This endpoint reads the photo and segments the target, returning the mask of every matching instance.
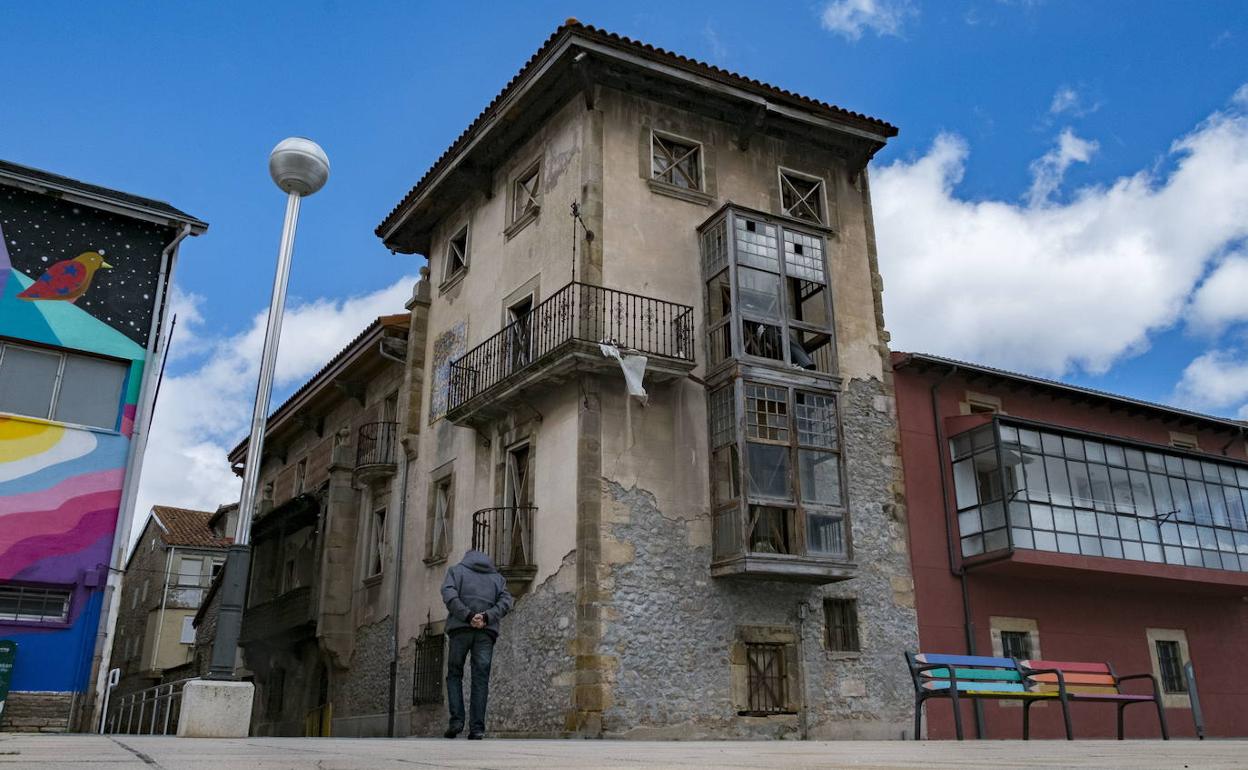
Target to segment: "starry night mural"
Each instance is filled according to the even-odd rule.
[[[4,240],[0,255],[3,262],[6,250],[8,265],[0,264],[0,296],[6,304],[0,314],[16,313],[9,303],[38,304],[46,315],[53,305],[72,305],[117,331],[141,347],[145,345],[154,305],[161,251],[175,236],[171,228],[136,220],[77,204],[11,187],[0,187],[0,233]],[[11,279],[19,282],[21,286],[5,286]]]

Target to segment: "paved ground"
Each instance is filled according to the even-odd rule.
[[[99,768],[110,770],[190,769],[275,770],[282,768],[322,768],[326,770],[388,770],[392,768],[488,768],[498,770],[552,770],[601,768],[766,769],[829,768],[993,768],[1069,767],[1080,768],[1248,768],[1248,741],[1036,741],[1026,745],[1019,741],[913,742],[755,742],[495,741],[474,742],[419,739],[274,739],[214,740],[127,736],[112,737],[0,734],[0,770],[35,770]]]

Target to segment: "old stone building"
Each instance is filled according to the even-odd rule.
[[[557,30],[376,229],[390,249],[429,258],[428,376],[405,423],[418,449],[408,484],[399,639],[413,676],[411,732],[431,735],[443,727],[444,610],[437,591],[445,571],[471,545],[490,552],[519,598],[496,647],[489,728],[494,734],[644,737],[902,737],[910,724],[910,685],[900,655],[918,642],[906,538],[895,414],[865,165],[897,130],[885,122],[789,92],[570,20]]]
[[[195,636],[193,621],[212,581],[224,563],[226,549],[232,540],[223,527],[212,526],[218,513],[154,505],[140,536],[133,546],[121,584],[119,613],[113,639],[112,664],[122,672],[111,696],[114,701],[127,694],[150,687],[168,678],[167,672],[184,666],[192,660]]]
[[[256,683],[252,733],[258,735],[383,735],[389,732],[393,710],[394,607],[403,503],[401,491],[414,438],[399,430],[409,366],[419,367],[420,356],[408,357],[410,314],[379,317],[268,418],[261,475],[261,503],[252,527],[252,566],[240,641],[242,660]],[[229,458],[238,470],[246,456],[246,441],[232,451]],[[215,624],[215,611],[200,616],[208,619],[208,633]]]

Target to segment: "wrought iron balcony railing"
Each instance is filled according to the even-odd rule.
[[[387,421],[364,424],[359,428],[357,440],[355,471],[393,471],[396,463],[396,447],[398,436],[398,423]]]
[[[610,343],[623,350],[685,362],[693,363],[693,310],[689,306],[579,282],[572,282],[557,291],[527,314],[454,361],[450,368],[448,411],[452,413],[514,376],[546,360],[571,343]]]
[[[512,506],[478,510],[473,516],[473,548],[487,554],[504,574],[510,569],[534,567],[532,548],[533,523],[537,508]]]

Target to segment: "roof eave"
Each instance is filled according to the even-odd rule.
[[[191,235],[197,236],[206,232],[209,224],[189,215],[178,216],[172,213],[76,188],[49,180],[26,175],[14,169],[0,168],[0,179],[22,189],[43,194],[52,194],[62,199],[98,209],[170,227],[189,226]]]

